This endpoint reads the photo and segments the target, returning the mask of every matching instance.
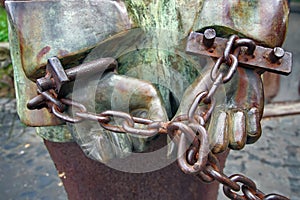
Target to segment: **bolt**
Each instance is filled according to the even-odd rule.
[[[216,31],[213,29],[206,29],[204,33],[203,40],[203,44],[208,48],[210,48],[214,43],[214,41],[216,37]]]
[[[285,53],[284,49],[283,49],[279,47],[275,47],[269,54],[269,58],[272,63],[275,63],[283,57]]]
[[[55,81],[54,83],[53,79],[49,79],[44,77],[37,79],[37,81],[36,81],[38,89],[42,92],[46,91],[50,89],[54,89],[55,87]]]

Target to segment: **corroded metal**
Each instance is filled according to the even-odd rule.
[[[45,73],[46,59],[53,55],[58,56],[66,69],[77,64],[89,62],[102,57],[113,57],[120,63],[118,72],[127,76],[116,75],[105,77],[98,86],[96,102],[99,112],[109,109],[114,104],[120,110],[124,109],[124,103],[120,101],[111,102],[111,92],[116,91],[123,100],[128,98],[129,93],[140,85],[150,85],[145,87],[150,88],[155,84],[155,90],[151,89],[153,97],[149,99],[148,95],[139,93],[142,97],[134,95],[134,101],[129,104],[129,112],[134,111],[137,105],[139,109],[142,100],[147,112],[153,112],[147,104],[155,99],[157,107],[151,107],[151,109],[159,110],[158,119],[175,118],[180,115],[189,107],[197,93],[208,88],[212,82],[209,75],[204,71],[205,66],[199,65],[201,58],[185,55],[185,47],[186,39],[190,30],[201,31],[208,27],[214,27],[223,37],[234,32],[240,35],[248,36],[257,41],[271,46],[280,45],[284,37],[276,37],[276,40],[269,40],[270,35],[275,34],[280,35],[286,24],[288,11],[286,1],[273,1],[274,9],[268,11],[270,16],[278,15],[272,19],[280,29],[274,29],[275,24],[269,25],[263,22],[265,10],[264,2],[238,3],[229,0],[223,8],[220,0],[209,3],[205,1],[171,1],[164,5],[157,5],[151,1],[140,2],[128,1],[86,1],[78,3],[74,1],[12,2],[8,1],[6,4],[12,29],[14,43],[20,45],[15,47],[16,59],[16,71],[22,71],[15,74],[17,82],[23,81],[26,85],[18,84],[19,92],[26,95],[19,95],[18,101],[21,119],[31,125],[52,125],[56,124],[48,114],[45,118],[39,115],[31,115],[29,111],[24,108],[29,98],[33,96],[35,86],[31,85],[29,79],[35,79]],[[244,146],[246,131],[252,132],[261,130],[259,120],[262,114],[263,102],[260,76],[250,70],[238,69],[238,75],[234,76],[234,83],[225,87],[226,97],[218,97],[216,103],[221,110],[227,111],[226,119],[217,123],[225,123],[229,121],[243,121],[224,133],[224,137],[234,136],[236,131],[241,130],[241,138],[232,138],[230,141],[238,141],[235,145],[232,143],[231,147],[239,149]],[[78,13],[89,13],[80,18],[74,17],[73,13],[78,10],[78,6],[85,8]],[[209,130],[211,137],[216,136],[217,131],[212,125]],[[145,141],[142,140],[133,145],[138,149],[145,145]],[[88,94],[84,94],[81,102],[88,104]],[[248,111],[256,107],[255,115],[248,115]],[[229,63],[229,51],[225,51],[225,60]],[[24,90],[29,85],[33,88],[29,93]],[[52,83],[45,82],[48,88],[52,88]],[[214,114],[211,123],[219,118]],[[245,45],[246,41],[242,41],[236,45]],[[28,120],[24,115],[30,115],[32,119]],[[176,9],[179,2],[181,6],[179,10]],[[223,18],[224,14],[229,14],[228,18]],[[259,26],[253,22],[262,22]],[[164,104],[166,108],[157,108]],[[238,8],[240,15],[235,15]],[[248,95],[243,89],[247,87]],[[258,10],[263,15],[257,15]],[[133,77],[140,80],[131,79],[128,77]],[[253,80],[250,86],[248,80]],[[253,28],[248,30],[245,26]],[[102,20],[97,20],[100,15]],[[32,27],[32,23],[38,27]],[[39,122],[45,119],[45,123]],[[252,124],[246,128],[246,124]],[[100,136],[103,130],[99,130]],[[257,122],[252,123],[246,121]]]
[[[228,146],[233,149],[242,149],[246,143],[254,143],[261,135],[260,120],[262,116],[263,104],[262,84],[260,76],[256,71],[238,67],[234,75],[230,76],[231,81],[221,86],[220,75],[213,81],[208,69],[214,65],[213,60],[204,60],[196,56],[186,55],[185,48],[188,36],[191,30],[200,32],[212,27],[216,29],[218,34],[223,37],[234,34],[239,35],[230,38],[231,43],[222,50],[223,62],[229,66],[232,60],[230,55],[235,56],[240,52],[232,52],[237,36],[251,38],[258,44],[271,47],[280,46],[283,42],[286,30],[288,12],[287,1],[248,1],[224,0],[208,1],[203,0],[137,1],[128,0],[120,1],[62,1],[23,1],[6,3],[11,27],[13,47],[13,58],[16,71],[15,76],[17,86],[19,112],[22,120],[27,124],[41,126],[58,124],[52,115],[41,113],[35,115],[24,108],[29,99],[36,95],[36,88],[31,82],[45,75],[48,58],[56,55],[66,69],[81,64],[100,58],[111,57],[117,60],[119,64],[118,73],[108,73],[99,80],[89,80],[89,84],[83,81],[76,90],[76,85],[69,95],[79,94],[76,98],[90,109],[94,107],[96,112],[102,113],[110,109],[119,111],[108,112],[106,117],[117,116],[126,119],[122,126],[113,125],[104,120],[107,127],[97,127],[95,122],[82,122],[80,126],[69,125],[73,136],[87,156],[102,162],[107,162],[116,158],[128,157],[131,152],[138,152],[146,149],[151,138],[142,138],[127,134],[118,134],[118,130],[127,132],[142,133],[139,128],[132,126],[136,123],[130,115],[143,122],[150,120],[163,122],[178,119],[191,107],[197,94],[202,91],[209,91],[212,86],[220,86],[211,93],[209,100],[201,102],[197,113],[210,114],[207,118],[199,117],[195,120],[201,124],[203,120],[208,123],[208,137],[213,153],[219,153],[226,150]],[[50,94],[54,96],[45,96],[51,101],[53,113],[62,114],[52,97],[56,97],[55,93]],[[97,119],[97,115],[77,115],[71,107],[67,112],[75,114],[75,119],[82,117]],[[274,54],[278,60],[274,61],[274,56],[268,52],[267,56],[276,66],[282,59],[280,55]],[[239,46],[249,44],[246,54],[251,54],[251,44],[243,39],[235,44]],[[208,36],[205,45],[211,48],[216,39]],[[54,88],[52,83],[41,81],[47,89]],[[169,123],[160,123],[159,130],[167,128]],[[97,88],[93,94],[88,92],[92,85]],[[245,195],[251,196],[247,187],[243,189]],[[210,103],[214,103],[215,111],[211,112]],[[147,120],[139,119],[144,116]],[[200,155],[199,159],[206,159]],[[224,68],[220,69],[222,75]],[[25,93],[30,87],[31,91]]]
[[[239,48],[244,45],[250,48],[248,54],[254,54],[255,47],[251,49],[252,41],[247,39],[235,45],[235,41],[240,41],[236,35],[232,35],[226,44],[222,57],[219,58],[215,65],[211,70],[210,77],[213,83],[210,88],[205,91],[200,92],[196,97],[188,110],[187,117],[181,118],[182,122],[178,119],[167,122],[150,120],[137,117],[133,118],[130,114],[124,112],[108,110],[98,114],[87,113],[86,107],[79,103],[66,99],[60,99],[61,103],[74,107],[78,110],[73,117],[59,111],[58,107],[52,99],[48,101],[53,102],[52,109],[53,114],[64,121],[72,123],[78,123],[87,120],[98,121],[104,129],[117,133],[127,133],[140,136],[153,136],[159,133],[163,134],[168,133],[178,147],[177,159],[180,169],[187,174],[200,174],[199,177],[205,181],[216,180],[224,185],[224,192],[230,199],[263,199],[268,196],[257,190],[255,183],[250,179],[242,175],[234,175],[230,178],[223,174],[218,168],[218,161],[209,150],[209,143],[207,130],[205,126],[211,114],[210,109],[205,111],[199,112],[198,107],[200,103],[210,104],[214,101],[215,93],[222,83],[226,83],[232,80],[238,64],[237,57],[230,52],[235,52],[234,48]],[[228,146],[234,149],[241,149],[246,143],[254,143],[260,136],[260,131],[256,129],[260,119],[256,116],[257,110],[254,106],[248,113],[248,117],[254,117],[247,125],[248,131],[246,136],[245,124],[245,116],[242,111],[235,112],[231,122],[237,134],[233,134],[225,136],[225,131],[218,129],[228,142],[218,140],[218,146],[215,146],[212,152],[217,153],[224,150]],[[99,157],[99,151],[94,154],[91,149],[88,155],[92,158],[102,162],[106,160],[104,156]],[[231,65],[228,70],[228,75],[222,72],[218,72],[222,62]],[[124,121],[119,125],[111,125],[112,117],[116,120],[118,117]],[[238,191],[242,189],[243,196],[232,192],[231,189]],[[286,198],[276,194],[271,194],[275,197],[286,199]],[[147,125],[140,129],[138,124]],[[244,183],[241,188],[237,182]],[[159,132],[164,128],[168,131]],[[223,123],[224,119],[218,118]],[[188,123],[181,123],[186,120]],[[60,73],[65,74],[64,70]],[[189,139],[190,144],[186,143]],[[217,163],[210,164],[212,161]],[[203,118],[207,115],[207,119]],[[228,57],[228,62],[225,58]],[[61,81],[56,79],[57,82]]]
[[[289,52],[285,52],[281,47],[276,47],[273,49],[260,46],[256,46],[255,50],[249,46],[246,51],[242,52],[238,57],[240,65],[246,67],[253,68],[259,71],[260,70],[272,72],[281,74],[286,75],[290,74],[292,70],[292,54]],[[208,49],[206,45],[201,43],[204,41],[204,34],[194,32],[189,35],[186,52],[194,54],[210,56],[216,58],[222,57],[227,39],[217,37],[214,41],[214,45]],[[238,46],[245,42],[240,40],[235,44]],[[250,49],[250,52],[246,52]]]
[[[187,119],[190,123],[187,125],[178,121],[167,123],[167,129],[172,131],[167,133],[177,137],[176,130],[180,130],[180,139],[178,143],[178,165],[184,173],[191,174],[199,174],[199,178],[204,179],[204,181],[209,182],[216,180],[224,185],[224,194],[232,199],[264,199],[273,198],[285,200],[289,198],[276,194],[270,194],[266,195],[257,189],[255,183],[250,179],[240,174],[236,174],[229,177],[222,173],[219,167],[220,165],[218,160],[213,153],[209,153],[208,146],[208,135],[206,130],[204,127],[205,123],[203,118],[201,122],[195,121],[197,115],[195,111],[191,111],[192,115],[189,114]],[[160,128],[156,127],[156,129],[137,129],[135,123],[139,123],[146,124],[150,127],[152,123],[156,124],[157,122],[146,119],[138,118],[134,118],[127,113],[115,111],[106,111],[98,115],[94,114],[88,114],[84,106],[70,100],[62,99],[62,102],[68,105],[73,105],[80,108],[77,115],[82,117],[72,119],[68,115],[60,116],[62,113],[55,115],[65,120],[73,123],[77,123],[83,120],[96,120],[100,123],[106,124],[104,128],[115,132],[122,133],[126,132],[132,134],[148,136],[159,132]],[[111,119],[104,117],[110,117],[121,118],[124,120],[123,127],[115,126],[107,126]],[[204,98],[207,93],[202,93],[200,99],[196,97],[193,105],[204,99]],[[186,151],[187,145],[187,138],[192,141],[192,145],[196,144],[195,146],[191,147]],[[243,195],[230,191],[232,190],[238,192],[242,189]],[[196,106],[192,106],[189,110],[197,110]],[[198,153],[192,152],[196,149],[192,148],[194,147],[198,148]],[[243,183],[242,187],[236,183],[238,182]],[[162,122],[159,126],[165,127]],[[125,128],[126,123],[129,129]]]
[[[206,29],[204,32],[203,36],[203,40],[202,41],[205,46],[205,47],[210,48],[214,43],[216,36],[216,31],[213,29]]]
[[[57,57],[53,57],[48,59],[47,69],[47,73],[46,77],[44,77],[37,79],[37,86],[41,92],[51,89],[54,89],[59,94],[61,89],[63,85],[67,83],[75,80],[75,78],[86,78],[92,76],[96,74],[102,74],[106,71],[114,71],[117,67],[117,62],[112,58],[103,58],[95,60],[91,62],[79,65],[80,66],[73,67],[64,71],[64,69],[61,63]]]
[[[168,31],[167,37],[162,37],[168,41],[163,43],[172,45],[177,43],[182,38],[186,37],[191,30],[202,30],[208,27],[215,27],[219,33],[226,35],[236,32],[270,46],[280,46],[283,41],[287,24],[288,9],[286,1],[273,1],[268,3],[263,1],[238,3],[234,1],[223,2],[219,0],[211,2],[205,1],[171,1],[165,6],[156,6],[150,1],[141,2],[127,1],[79,1],[60,1],[5,1],[13,34],[10,38],[15,38],[13,44],[21,44],[16,46],[14,52],[18,51],[20,57],[13,59],[21,61],[15,71],[24,71],[26,75],[20,73],[15,77],[19,81],[24,83],[16,88],[23,91],[19,93],[25,94],[25,87],[35,88],[27,78],[32,79],[37,78],[44,74],[47,58],[55,55],[63,59],[65,63],[83,58],[97,43],[109,38],[114,34],[134,28],[141,28],[151,30],[163,29]],[[20,95],[18,102],[19,113],[23,122],[30,125],[55,124],[50,116],[42,117],[48,114],[33,114],[24,108],[26,103],[33,96],[34,88],[31,93]],[[113,43],[108,50],[105,46],[102,50],[113,52]],[[178,4],[179,6],[177,12],[173,12]],[[271,23],[264,19],[273,19]],[[163,32],[158,32],[161,38]],[[40,121],[38,124],[33,121]],[[98,20],[100,15],[102,20]],[[39,116],[37,120],[34,116]],[[119,42],[116,46],[120,47]]]
[[[12,52],[16,90],[18,113],[22,122],[31,126],[42,126],[57,125],[62,123],[52,116],[46,109],[35,111],[30,111],[25,106],[30,99],[36,95],[36,85],[30,80],[41,77],[44,74],[48,56],[57,56],[63,59],[67,63],[83,58],[89,50],[98,42],[121,30],[127,30],[130,26],[130,21],[124,17],[124,3],[113,1],[85,1],[81,2],[77,1],[5,1],[10,27],[10,40]],[[99,20],[99,15],[103,18],[107,17],[107,20]]]
[[[51,125],[55,125],[62,124],[63,122],[54,117],[49,113],[47,109],[36,110],[30,111],[25,105],[32,97],[36,96],[36,88],[37,90],[36,84],[29,79],[24,73],[20,56],[21,52],[20,51],[20,42],[18,38],[16,27],[10,25],[10,38],[9,36],[10,42],[11,54],[14,71],[14,82],[16,94],[17,102],[17,111],[21,121],[25,124],[30,126]],[[64,136],[60,138],[68,138]],[[67,141],[69,140],[64,140]]]
[[[131,27],[129,19],[124,12],[125,6],[123,2],[109,1],[85,1],[81,2],[77,1],[53,1],[6,1],[6,8],[8,12],[10,22],[12,27],[16,29],[16,37],[19,41],[20,47],[20,57],[23,69],[27,77],[31,79],[40,77],[45,72],[45,68],[48,58],[54,56],[61,58],[68,59],[68,63],[72,60],[78,60],[81,54],[85,52],[99,42],[121,31]],[[101,20],[98,19],[101,15]]]
[[[214,99],[215,94],[221,84],[229,82],[233,77],[238,65],[238,59],[230,52],[234,52],[235,48],[239,49],[242,45],[246,45],[249,49],[253,43],[251,40],[246,40],[235,45],[235,41],[240,41],[236,35],[232,35],[227,42],[223,51],[224,51],[221,57],[220,57],[212,68],[209,76],[213,83],[209,89],[205,89],[197,95],[188,109],[188,119],[190,123],[199,123],[202,127],[209,118],[214,107],[210,105],[211,109],[204,112],[200,116],[195,114],[199,104],[203,101],[206,104],[211,104]],[[249,120],[252,122],[247,124],[248,132],[248,137],[246,132],[245,123],[246,118],[242,110],[238,110],[233,116],[232,122],[234,126],[236,134],[231,133],[225,136],[225,132],[222,132],[227,140],[228,137],[228,142],[218,143],[218,147],[214,148],[213,152],[224,151],[228,145],[234,149],[242,149],[246,142],[251,143],[255,142],[260,136],[260,119],[261,115],[260,112],[248,113],[250,119],[254,116],[255,120]],[[120,126],[109,125],[106,118],[104,121],[99,121],[102,127],[106,130],[118,133],[129,133],[134,135],[151,136],[157,134],[162,127],[160,127],[153,129],[144,130],[135,128],[133,119],[128,113],[115,111],[105,111],[100,114],[103,118],[107,117],[106,112],[113,113],[112,116],[116,116],[125,119],[124,123]],[[53,97],[45,92],[40,93],[50,102],[45,104],[51,109],[54,115],[67,122],[76,123],[81,122],[84,118],[77,118],[78,114],[82,116],[86,112],[86,108],[82,104],[74,103],[65,103],[66,105],[79,108],[84,107],[80,112],[75,112],[75,119],[63,113],[65,110],[55,99],[55,97],[59,97],[57,89],[55,94],[53,94]],[[50,59],[49,60],[49,66],[53,66],[52,72],[53,76],[57,76],[57,74],[63,74],[69,83],[69,78],[61,65],[59,60],[55,57]],[[222,63],[230,64],[227,74],[218,71]],[[34,103],[38,102],[36,99],[40,96],[37,96],[27,105],[34,108]],[[61,87],[61,78],[54,79],[54,85],[58,85]],[[97,160],[97,151],[95,155],[90,153],[89,154],[92,158]],[[73,71],[80,70],[80,66],[77,66]],[[70,102],[69,100],[61,99],[62,102]],[[50,78],[49,74],[46,74],[45,79]],[[182,167],[183,170],[192,171],[187,168]],[[84,149],[88,152],[92,151],[87,148]],[[248,52],[254,53],[254,47],[253,49]],[[254,106],[249,110],[256,110]],[[186,133],[187,128],[181,131]],[[86,68],[82,68],[84,74]],[[97,117],[99,115],[95,114],[93,118]],[[203,156],[199,152],[199,158]],[[129,86],[126,90],[131,91]],[[163,120],[161,124],[166,124]],[[109,64],[114,60],[112,59],[108,64]],[[202,153],[207,151],[201,150]],[[92,64],[84,64],[88,66]],[[207,82],[205,86],[209,86]],[[147,106],[147,102],[139,102],[142,103],[146,103]],[[144,121],[141,117],[140,121]],[[83,147],[86,143],[82,143]],[[182,164],[186,162],[178,162]],[[72,71],[72,68],[67,70]],[[188,166],[188,164],[184,165],[181,166]],[[228,62],[226,59],[228,56]],[[53,64],[54,60],[56,64]],[[221,121],[222,124],[225,121]],[[178,146],[183,146],[179,144]]]
[[[190,199],[213,199],[217,199],[218,184],[215,182],[208,184],[201,183],[197,178],[193,178],[181,172],[178,167],[176,162],[160,170],[147,173],[131,173],[121,172],[108,167],[103,164],[87,158],[81,150],[79,146],[74,143],[58,143],[45,140],[45,144],[54,162],[59,174],[63,174],[60,179],[64,184],[69,199],[83,199],[87,198],[94,199],[110,199],[114,198],[119,199],[168,199],[179,200],[183,198]],[[218,155],[218,159],[222,159],[220,169],[222,170],[225,164],[227,153]],[[120,164],[127,164],[132,161],[127,159],[120,159]],[[159,140],[158,146],[164,142],[164,140]],[[147,165],[148,163],[142,163]]]
[[[241,36],[255,40],[258,43],[264,46],[274,47],[282,45],[286,34],[288,15],[289,14],[288,1],[283,0],[267,1],[241,1],[231,0],[227,1],[219,0],[213,1],[202,1],[202,8],[199,14],[198,19],[195,23],[193,30],[202,30],[208,27],[214,27],[218,33],[223,33],[220,35],[228,35],[237,33]]]

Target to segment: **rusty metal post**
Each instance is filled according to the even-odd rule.
[[[137,174],[121,172],[110,168],[96,161],[87,158],[76,143],[56,143],[44,140],[44,142],[49,152],[58,172],[70,200],[99,199],[182,199],[195,199],[212,200],[217,199],[218,189],[218,183],[206,184],[200,181],[200,179],[194,176],[185,174],[181,171],[176,162],[162,169],[153,172]],[[229,151],[218,155],[223,170],[225,161]],[[165,140],[159,140],[158,143],[163,143]]]

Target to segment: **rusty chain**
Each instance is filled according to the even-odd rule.
[[[214,109],[215,102],[213,97],[220,85],[224,84],[231,80],[238,66],[238,61],[237,57],[241,47],[247,47],[247,55],[253,55],[256,47],[255,43],[249,39],[241,39],[237,36],[233,35],[228,40],[222,56],[216,62],[211,71],[210,77],[213,83],[210,89],[200,92],[194,99],[186,115],[178,116],[171,121],[163,122],[138,117],[134,117],[125,112],[108,110],[98,114],[88,112],[84,105],[69,99],[63,98],[58,98],[58,94],[52,87],[45,91],[38,90],[39,95],[32,99],[27,105],[29,109],[38,109],[46,107],[57,117],[65,122],[74,123],[78,123],[84,120],[89,120],[98,122],[104,129],[119,133],[127,133],[144,136],[152,136],[158,134],[168,134],[178,146],[177,159],[179,166],[184,173],[190,174],[194,174],[204,182],[209,183],[215,181],[223,184],[223,191],[226,196],[231,199],[242,200],[258,200],[262,199],[269,200],[286,200],[286,197],[276,194],[265,194],[257,189],[256,185],[252,180],[245,176],[240,174],[235,174],[229,177],[222,173],[218,159],[209,149],[209,144],[207,131],[205,125],[209,119]],[[73,116],[65,112],[69,105],[77,110]],[[203,104],[207,106],[207,110],[203,112],[199,110],[199,104]],[[117,117],[122,120],[121,124],[113,123]],[[220,68],[223,63],[227,66],[226,70]],[[43,83],[48,81],[47,77],[43,77]],[[186,146],[190,144],[187,150]]]

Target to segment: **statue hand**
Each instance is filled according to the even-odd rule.
[[[88,111],[93,110],[98,113],[108,110],[120,111],[128,113],[132,116],[146,118],[153,120],[159,120],[166,121],[167,117],[161,100],[155,88],[148,82],[125,76],[109,73],[99,81],[95,81],[94,83],[89,82],[89,85],[73,92],[73,98],[76,97],[75,100],[81,102],[88,107]],[[71,125],[73,129],[72,133],[75,140],[81,147],[87,156],[93,159],[104,163],[114,158],[122,158],[127,156],[132,152],[140,152],[146,150],[146,142],[150,139],[146,137],[119,133],[106,130],[96,122],[87,121],[77,124]],[[122,120],[114,116],[109,123],[118,126],[122,126]],[[96,88],[94,90],[90,88]]]
[[[256,142],[259,138],[261,134],[261,128],[260,121],[262,117],[264,102],[262,81],[259,75],[252,70],[238,67],[236,72],[231,81],[230,81],[224,85],[224,95],[217,96],[215,112],[212,114],[208,130],[210,137],[210,142],[212,146],[212,152],[217,153],[224,151],[228,145],[232,149],[238,150],[243,148],[246,143],[249,144]]]
[[[261,134],[261,128],[260,121],[262,116],[263,106],[263,88],[260,76],[252,70],[238,67],[237,70],[231,80],[227,83],[220,86],[214,97],[215,107],[208,123],[208,131],[210,142],[210,146],[214,154],[224,151],[228,146],[232,149],[242,149],[246,143],[250,144],[258,140]],[[187,112],[195,97],[198,93],[209,90],[212,84],[209,71],[202,76],[195,80],[195,81],[186,91],[176,116]]]

